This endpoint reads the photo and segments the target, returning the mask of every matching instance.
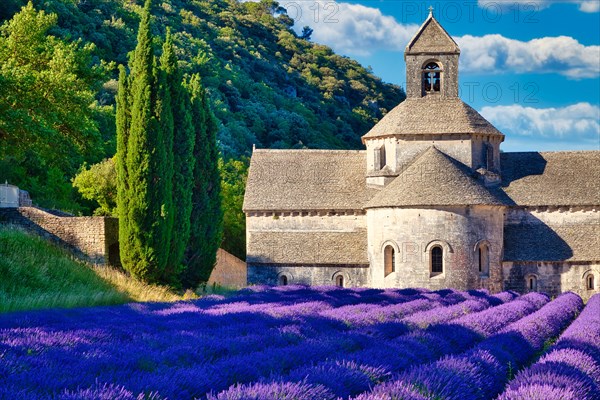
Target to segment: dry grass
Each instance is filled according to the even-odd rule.
[[[107,267],[98,267],[96,266],[92,268],[97,275],[116,289],[125,294],[133,301],[140,302],[170,302],[174,301],[194,299],[200,297],[193,292],[189,290],[182,294],[175,293],[169,287],[156,285],[151,285],[135,280],[122,271]]]
[[[13,227],[0,226],[0,312],[6,312],[47,308],[65,308],[119,304],[130,302],[167,302],[192,299],[200,297],[191,291],[179,295],[166,287],[145,284],[128,276],[123,272],[107,267],[93,267],[76,259],[68,252],[40,238]]]

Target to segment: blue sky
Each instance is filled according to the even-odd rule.
[[[434,6],[434,15],[461,47],[460,84],[462,99],[479,111],[507,136],[501,148],[506,151],[600,150],[600,0],[470,0],[448,1],[362,0],[356,1],[302,0],[281,0],[280,4],[296,22],[297,31],[307,24],[315,30],[311,40],[331,46],[336,52],[355,59],[365,66],[371,66],[374,73],[385,81],[404,86],[405,76],[403,53],[405,46],[428,15],[428,6]]]

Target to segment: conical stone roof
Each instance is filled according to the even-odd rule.
[[[481,205],[502,205],[501,201],[497,198],[476,179],[471,176],[467,167],[432,146],[420,156],[395,179],[369,201],[363,208],[438,206]]]
[[[366,139],[389,136],[423,134],[439,135],[462,134],[482,134],[504,136],[496,128],[475,110],[458,98],[447,98],[443,99],[426,97],[424,98],[408,98],[397,106],[381,119],[362,139]]]

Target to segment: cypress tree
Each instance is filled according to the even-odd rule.
[[[162,68],[158,68],[155,62],[155,74],[158,93],[155,113],[160,125],[159,134],[156,138],[158,143],[155,148],[157,153],[156,162],[156,176],[160,185],[155,193],[157,205],[161,203],[161,214],[163,225],[160,230],[160,234],[164,241],[157,243],[160,249],[163,266],[161,270],[161,283],[177,286],[177,274],[169,268],[168,263],[170,251],[170,244],[173,236],[174,218],[173,184],[174,166],[173,144],[174,140],[174,123],[170,85],[166,71]]]
[[[151,0],[147,0],[140,24],[136,46],[131,65],[131,76],[127,86],[129,94],[128,102],[130,111],[126,119],[120,118],[121,122],[126,121],[125,128],[119,128],[127,131],[125,150],[125,165],[126,175],[118,178],[121,193],[127,198],[125,205],[119,205],[120,231],[120,250],[123,267],[134,276],[149,282],[159,282],[163,276],[167,258],[170,235],[169,216],[172,212],[170,187],[172,176],[172,168],[169,172],[168,153],[172,150],[167,148],[169,141],[168,130],[172,123],[169,114],[171,110],[169,91],[165,89],[166,85],[164,75],[157,69],[150,30],[150,16]],[[127,185],[123,185],[123,180],[127,180]]]
[[[120,218],[119,228],[120,246],[122,248],[131,241],[128,238],[130,230],[127,226],[129,220],[125,217],[128,207],[128,194],[129,188],[126,162],[127,156],[127,145],[129,132],[130,112],[128,78],[124,66],[120,65],[119,70],[118,92],[116,100],[116,123],[117,145],[116,161],[117,179],[117,211]],[[129,254],[125,251],[121,251],[121,261],[123,265],[129,265],[130,261],[128,258]]]
[[[199,283],[207,281],[216,262],[216,254],[222,239],[222,221],[220,176],[218,168],[218,152],[216,140],[217,128],[216,120],[209,107],[208,101],[199,76],[193,75],[188,85],[191,95],[192,110],[195,132],[193,184],[190,238],[186,251],[186,265],[182,275],[182,281],[185,287],[196,287]]]
[[[191,102],[189,94],[183,85],[183,76],[179,68],[174,48],[173,39],[170,31],[168,28],[161,58],[161,67],[165,72],[170,94],[174,126],[173,133],[173,186],[172,191],[173,213],[173,226],[165,276],[175,284],[181,272],[184,253],[190,234],[190,220],[192,209],[192,194],[194,162],[193,156],[194,140],[194,128],[190,114]]]

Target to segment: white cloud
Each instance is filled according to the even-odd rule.
[[[573,78],[585,78],[596,77],[600,75],[600,46],[585,46],[572,37],[565,36],[540,38],[525,42],[507,38],[496,34],[479,37],[468,35],[455,38],[461,49],[461,68],[466,71],[491,72],[499,72],[508,70],[520,73],[530,72],[557,73]]]
[[[572,37],[565,36],[540,38],[525,42],[495,34],[479,37],[468,35],[456,38],[461,48],[461,68],[465,71],[475,71],[483,73],[515,72],[519,73],[536,72],[558,73],[573,78],[585,78],[600,76],[600,46],[585,46]],[[403,51],[406,45],[420,27],[415,24],[401,24],[392,17],[383,15],[379,9],[362,5],[339,2],[292,0],[280,3],[296,21],[295,29],[299,31],[307,24],[314,29],[312,36],[313,41],[331,46],[337,53],[359,56],[369,55],[378,50]],[[547,0],[535,0],[541,4]]]
[[[592,13],[599,12],[600,10],[600,1],[598,0],[591,0],[587,1],[584,1],[580,2],[580,8],[579,6],[580,11],[588,13]]]
[[[513,10],[519,10],[518,6],[524,12],[540,10],[549,7],[554,4],[565,3],[572,3],[578,5],[580,11],[588,13],[594,13],[600,11],[600,0],[478,0],[478,5],[482,8],[490,7],[494,9],[499,6],[506,8],[510,8]]]
[[[572,78],[595,78],[600,76],[600,45],[585,46],[570,36],[545,37],[525,42],[508,38],[498,34],[479,36],[467,35],[455,38],[461,49],[461,70],[486,74],[505,73],[557,73]],[[299,33],[306,24],[314,29],[311,40],[331,46],[337,53],[354,56],[367,56],[381,50],[402,52],[419,27],[415,24],[401,24],[392,17],[384,15],[379,9],[356,4],[318,0],[284,0],[279,3],[295,21],[295,29]],[[548,6],[550,0],[509,0],[501,4],[516,3]],[[579,1],[579,4],[587,10],[600,7],[600,0]],[[479,0],[480,5],[489,3],[493,0]]]
[[[559,141],[568,141],[583,148],[600,149],[600,107],[586,102],[582,102],[567,106],[556,108],[542,108],[524,107],[520,105],[500,106],[489,106],[481,108],[481,114],[505,134],[523,137],[538,138],[542,140]]]
[[[305,24],[314,29],[312,36],[312,41],[329,45],[338,53],[353,55],[369,55],[378,50],[403,51],[408,42],[416,32],[419,26],[415,24],[400,24],[393,17],[384,15],[376,8],[340,2],[324,1],[282,0],[279,4],[285,8],[289,16],[295,19],[295,30],[300,31]]]

